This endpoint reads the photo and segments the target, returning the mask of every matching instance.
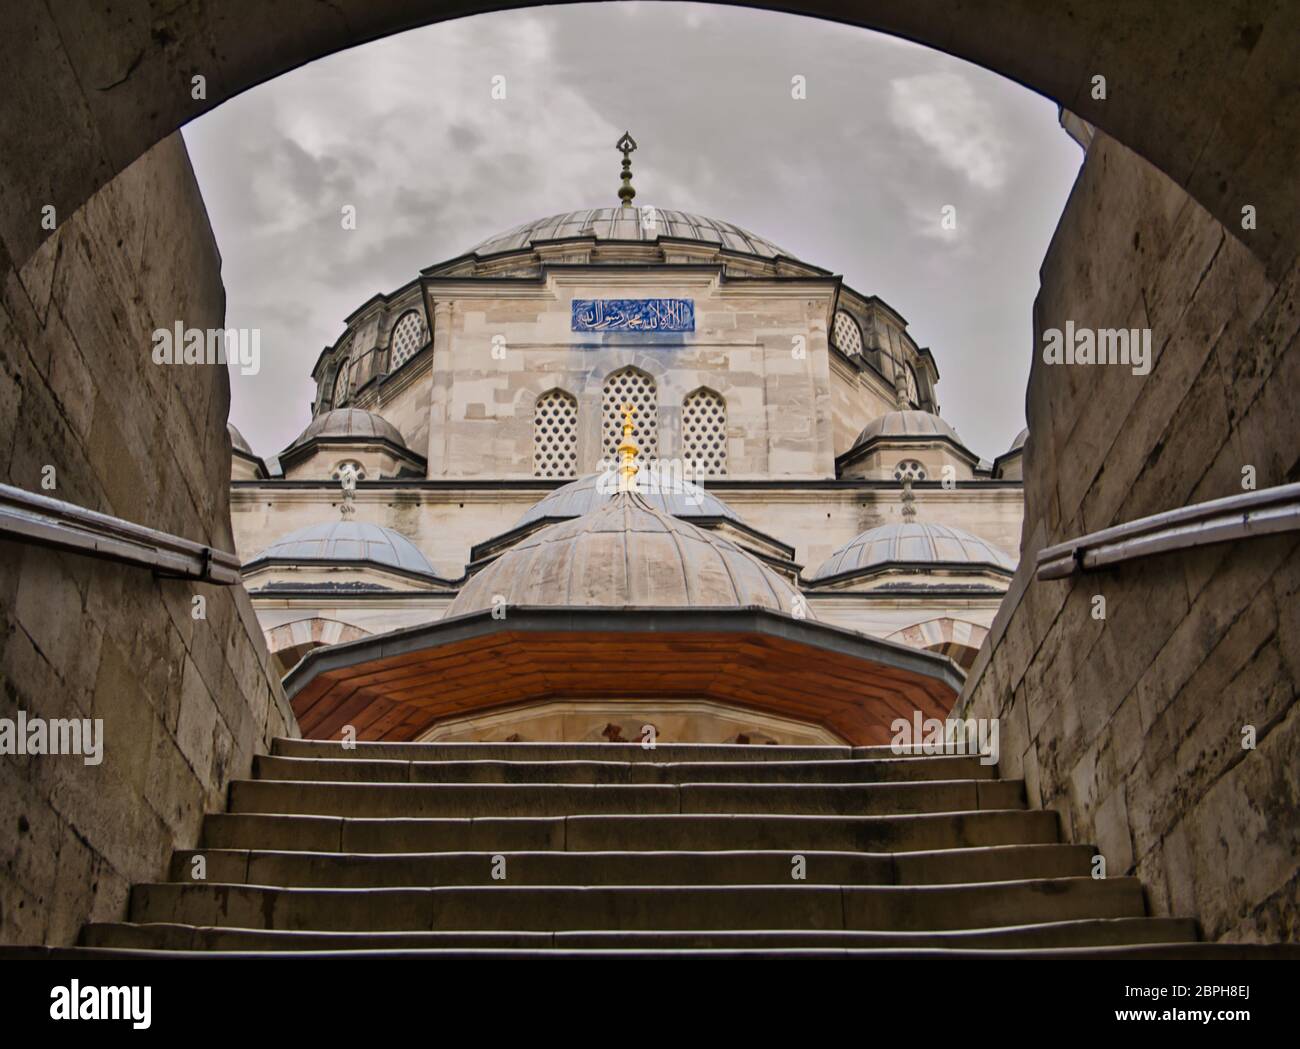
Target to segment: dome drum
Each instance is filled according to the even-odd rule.
[[[345,461],[353,461],[363,467],[365,479],[375,480],[399,477],[424,477],[426,470],[426,459],[408,447],[398,429],[379,415],[360,409],[333,409],[316,416],[302,433],[279,457],[285,477],[291,479],[334,480],[340,465]]]
[[[898,480],[900,471],[916,481],[918,465],[930,481],[973,479],[980,464],[978,457],[965,447],[955,430],[939,416],[921,410],[904,410],[887,413],[872,421],[861,431],[850,450],[836,459],[837,472],[843,479]]]

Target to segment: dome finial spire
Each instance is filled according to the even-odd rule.
[[[624,403],[622,407],[623,421],[623,438],[617,450],[620,456],[619,477],[619,491],[633,491],[636,487],[635,477],[638,471],[636,456],[639,450],[633,439],[634,426],[632,420],[636,408],[630,403]]]
[[[621,178],[622,184],[619,189],[618,194],[622,207],[630,207],[635,196],[635,191],[631,184],[632,179],[630,153],[637,148],[637,144],[626,130],[624,134],[616,144],[616,148],[623,153]]]

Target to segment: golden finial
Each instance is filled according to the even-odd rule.
[[[630,153],[637,148],[637,144],[627,131],[623,135],[616,144],[616,149],[623,153],[621,180],[622,184],[618,192],[622,207],[630,207],[635,196],[635,191],[631,184],[632,176],[631,170]]]
[[[619,491],[633,491],[636,487],[635,477],[638,471],[636,460],[639,449],[633,439],[634,426],[632,420],[635,410],[631,403],[624,403],[621,408],[623,416],[623,438],[617,449],[620,458],[619,475]]]

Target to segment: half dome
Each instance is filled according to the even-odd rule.
[[[436,574],[425,557],[411,541],[396,531],[371,523],[339,520],[309,526],[281,537],[256,555],[245,567],[268,561],[281,561],[293,563],[337,562],[367,562],[403,571],[427,575]]]
[[[549,493],[535,504],[520,518],[515,527],[520,528],[542,519],[579,517],[597,509],[617,494],[617,476],[612,472],[588,475],[566,484]],[[740,522],[739,516],[725,503],[707,492],[702,486],[689,482],[671,484],[672,491],[656,491],[653,483],[637,490],[646,503],[655,509],[681,518],[702,517],[718,517]]]
[[[619,492],[586,515],[542,528],[506,551],[472,577],[449,606],[448,617],[489,609],[502,600],[509,606],[734,608],[760,606],[790,615],[805,603],[793,585],[730,542],[650,505],[638,492]]]
[[[952,425],[935,414],[919,410],[901,410],[889,412],[874,419],[860,432],[854,443],[855,448],[877,438],[916,438],[939,437],[950,439],[959,445],[963,443]]]
[[[939,524],[910,522],[884,525],[866,531],[832,553],[808,578],[820,580],[896,563],[929,564],[936,566],[984,566],[1014,572],[1016,561],[1005,552],[981,538],[964,530]]]
[[[792,256],[771,242],[729,222],[684,211],[615,206],[565,212],[530,221],[488,238],[471,248],[468,253],[481,257],[530,248],[534,243],[568,238],[593,237],[598,241],[640,241],[652,243],[663,237],[697,241],[767,259]]]
[[[293,449],[319,438],[330,439],[350,438],[383,440],[405,450],[406,444],[399,430],[392,424],[377,414],[356,408],[330,410],[315,417],[288,448]]]

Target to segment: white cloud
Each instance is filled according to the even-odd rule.
[[[890,118],[900,130],[912,132],[933,149],[940,163],[964,174],[973,185],[988,190],[998,190],[1007,179],[1007,147],[996,125],[996,118],[991,106],[976,94],[964,76],[954,72],[940,72],[890,80]]]
[[[404,34],[332,56],[238,97],[192,125],[185,133],[221,245],[230,326],[261,329],[264,367],[259,377],[232,376],[235,421],[263,453],[285,447],[308,421],[307,407],[315,391],[307,372],[322,348],[340,335],[345,317],[372,294],[402,286],[425,266],[453,257],[484,238],[532,217],[589,204],[593,157],[611,155],[620,131],[595,110],[578,84],[557,82],[553,74],[555,26],[530,13],[504,19],[468,19]],[[506,99],[492,99],[492,77],[505,76]],[[356,207],[356,229],[343,229],[341,208]],[[616,184],[617,161],[604,160],[610,194]],[[283,410],[286,390],[296,411]]]
[[[1080,152],[1058,127],[1054,105],[1003,78],[927,48],[825,21],[742,8],[653,3],[561,5],[454,20],[368,44],[295,70],[220,106],[184,130],[222,256],[229,326],[262,329],[263,368],[257,377],[232,376],[232,419],[260,454],[280,450],[307,424],[314,389],[308,374],[322,347],[339,336],[345,318],[373,294],[400,288],[428,266],[521,222],[565,210],[615,203],[620,161],[613,144],[627,127],[641,144],[633,159],[638,203],[695,211],[737,223],[882,298],[908,317],[913,337],[932,347],[943,371],[943,409],[974,448],[996,454],[1022,426],[1026,334],[1042,256],[1079,163]],[[808,101],[791,101],[788,78],[794,61],[817,72]],[[944,231],[937,218],[945,202],[957,206],[957,231]],[[341,229],[340,206],[357,206],[357,230]],[[505,102],[489,97],[494,74],[508,78]]]

